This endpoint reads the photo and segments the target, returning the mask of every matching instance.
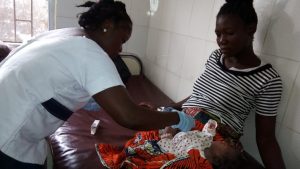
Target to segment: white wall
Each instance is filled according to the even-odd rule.
[[[127,5],[127,9],[133,21],[133,33],[131,38],[124,46],[125,51],[135,53],[139,55],[143,61],[146,75],[153,82],[173,100],[178,101],[186,97],[191,93],[193,83],[204,69],[204,64],[210,54],[217,46],[214,33],[215,21],[215,17],[224,0],[160,0],[159,8],[153,17],[146,16],[149,6],[149,0],[121,0]],[[254,0],[259,19],[258,30],[256,34],[254,47],[257,54],[263,59],[272,63],[279,72],[282,77],[284,84],[284,89],[283,98],[279,110],[279,114],[277,120],[277,135],[283,154],[287,169],[296,169],[300,164],[300,122],[300,104],[297,103],[300,99],[300,76],[299,72],[300,58],[300,19],[299,15],[300,1],[296,0]],[[77,21],[76,14],[83,10],[73,7],[85,1],[83,0],[57,0],[56,24],[56,28],[73,26],[77,26]],[[249,118],[245,130],[245,135],[242,139],[246,149],[249,152],[259,160],[259,157],[255,142],[254,125],[254,113]]]
[[[123,51],[133,52],[141,57],[146,57],[146,52],[148,33],[149,16],[147,16],[147,12],[149,8],[149,0],[120,0],[125,3],[127,11],[131,17],[133,21],[133,28],[132,35],[130,39],[123,47]],[[53,27],[56,29],[60,28],[73,27],[78,27],[78,18],[76,17],[78,13],[84,12],[88,8],[76,7],[76,5],[83,4],[86,0],[52,0],[56,6],[56,12],[55,11],[52,13],[56,13],[55,26]]]

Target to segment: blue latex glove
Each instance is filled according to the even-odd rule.
[[[194,126],[195,128],[195,120],[192,116],[188,115],[185,113],[181,111],[178,111],[179,119],[180,117],[180,122],[176,125],[172,125],[172,128],[178,128],[182,131],[185,132],[190,131]]]

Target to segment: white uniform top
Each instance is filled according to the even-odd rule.
[[[119,85],[124,86],[112,61],[104,50],[97,45],[94,41],[84,37],[63,37],[40,40],[33,40],[21,46],[18,51],[9,58],[0,64],[0,88],[1,92],[0,99],[0,150],[7,155],[19,161],[28,163],[43,164],[47,155],[47,144],[44,138],[54,132],[64,122],[45,110],[41,103],[53,98],[71,110],[75,111],[82,107],[90,98],[93,95],[108,88]]]

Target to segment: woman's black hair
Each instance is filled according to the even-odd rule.
[[[226,3],[221,7],[219,13],[218,11],[217,18],[220,16],[230,14],[239,16],[243,21],[246,25],[253,24],[257,25],[258,20],[256,12],[253,6],[253,0],[226,0]]]
[[[81,5],[76,6],[79,7],[89,7],[89,10],[80,14],[79,15],[79,19],[78,24],[86,30],[94,30],[98,28],[104,21],[108,20],[112,20],[114,24],[118,25],[121,22],[126,22],[132,24],[132,22],[129,16],[126,11],[125,5],[123,2],[111,0],[100,0],[97,2],[88,1]]]

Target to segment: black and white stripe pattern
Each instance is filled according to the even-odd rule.
[[[245,120],[252,110],[261,115],[268,116],[275,116],[277,113],[277,109],[281,98],[282,88],[282,82],[280,77],[270,64],[267,64],[251,71],[245,72],[229,70],[220,62],[221,54],[220,50],[217,50],[212,53],[207,62],[205,72],[198,78],[194,84],[192,95],[186,103],[184,103],[183,107],[193,107],[195,106],[200,107],[211,113],[220,117],[221,121],[235,129],[238,133],[242,134]]]

